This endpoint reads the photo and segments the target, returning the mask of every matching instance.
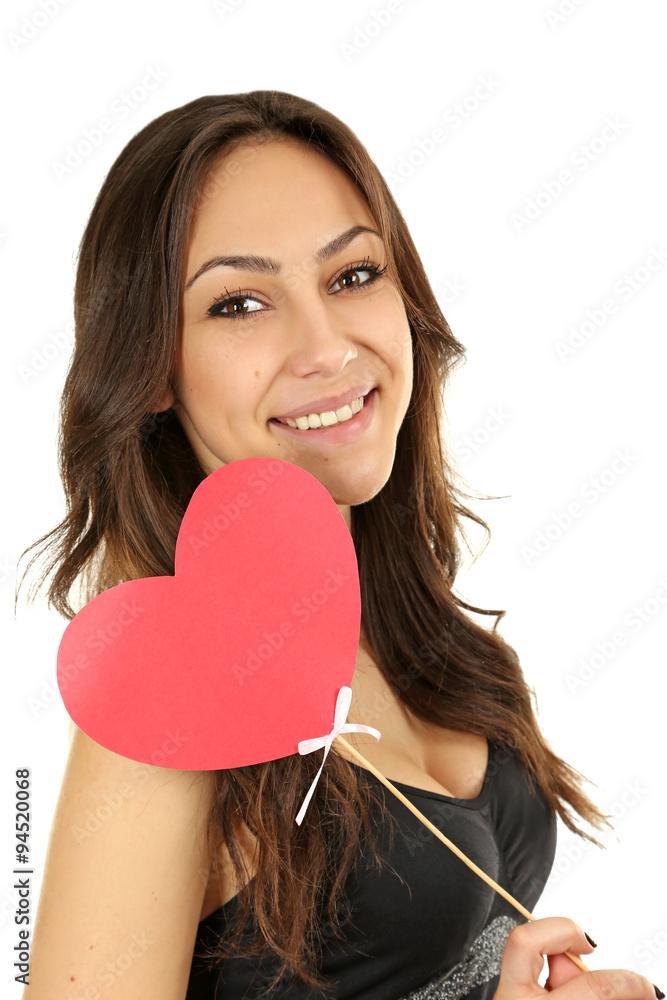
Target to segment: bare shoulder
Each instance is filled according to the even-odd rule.
[[[46,1000],[55,996],[69,1000],[91,995],[97,1000],[119,1000],[136,996],[151,1000],[184,1000],[196,934],[210,867],[206,828],[214,795],[213,772],[182,771],[137,763],[103,748],[72,723],[70,730],[68,758],[51,829],[36,919],[31,958],[30,985],[24,990],[24,1000]]]

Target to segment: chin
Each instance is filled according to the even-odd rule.
[[[338,475],[333,472],[329,475],[323,476],[320,480],[330,493],[336,504],[353,506],[365,503],[373,499],[384,487],[391,473],[391,465],[385,470],[376,469],[370,470],[357,470],[354,476],[346,475],[343,469]]]

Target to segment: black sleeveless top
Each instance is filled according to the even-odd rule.
[[[523,915],[475,874],[367,769],[363,770],[398,822],[389,851],[388,822],[378,829],[375,840],[382,858],[389,860],[380,871],[369,849],[363,846],[349,886],[345,941],[324,933],[320,973],[331,986],[327,993],[310,991],[295,980],[283,980],[266,996],[276,1000],[356,1000],[490,1000],[497,987],[501,961],[507,935],[516,924],[525,922]],[[532,789],[525,772],[514,753],[504,744],[489,744],[489,759],[481,793],[474,799],[461,800],[396,782],[396,786],[435,825],[474,862],[530,911],[538,900],[553,864],[556,841],[556,819],[538,789]],[[273,956],[228,959],[211,969],[201,955],[201,946],[214,944],[224,932],[237,901],[233,899],[200,922],[186,1000],[241,1000],[259,997],[279,967]]]

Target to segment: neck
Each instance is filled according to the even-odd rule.
[[[344,518],[349,531],[351,532],[351,509],[350,505],[337,505],[339,510]]]

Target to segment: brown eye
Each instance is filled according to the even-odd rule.
[[[359,290],[363,287],[371,284],[386,271],[386,267],[380,270],[377,266],[369,262],[365,261],[359,265],[350,267],[339,275],[331,287],[331,291],[335,292],[343,290],[355,291]],[[363,279],[359,275],[366,275]],[[338,288],[335,286],[343,286]]]
[[[231,308],[231,313],[234,314],[244,313],[249,311],[247,305],[244,305],[244,300],[240,299],[236,299],[227,302],[225,306]]]
[[[228,293],[215,301],[208,311],[208,315],[212,317],[219,317],[229,319],[241,319],[247,316],[264,311],[262,303],[249,294],[237,294],[232,295]]]

